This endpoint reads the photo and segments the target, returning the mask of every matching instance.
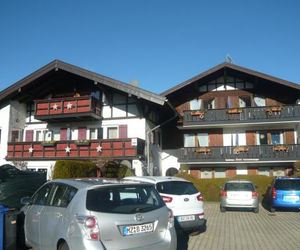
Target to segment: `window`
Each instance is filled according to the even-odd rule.
[[[193,134],[184,134],[184,147],[195,147],[195,135]]]
[[[36,205],[48,205],[50,201],[49,200],[50,193],[53,185],[51,184],[47,184],[41,188],[35,195],[33,198],[33,204]]]
[[[282,144],[282,136],[280,132],[274,131],[275,132],[271,132],[271,144],[273,145]]]
[[[19,142],[20,140],[20,136],[19,135],[20,133],[19,132],[21,131],[17,130],[13,130],[11,133],[11,142]]]
[[[194,99],[190,101],[190,110],[200,110],[201,106],[201,100],[199,99]]]
[[[246,96],[244,97],[239,97],[239,107],[243,108],[244,107],[251,107],[251,101],[250,97]]]
[[[210,99],[208,100],[204,100],[204,104],[203,102],[204,106],[204,109],[214,109],[215,107],[215,100],[214,99]]]
[[[63,207],[67,207],[70,202],[76,193],[77,191],[77,189],[73,187],[66,185],[60,185],[60,184],[55,186],[54,195],[54,196],[50,204],[50,205],[54,206]]]
[[[190,195],[198,193],[198,191],[193,184],[189,182],[175,181],[167,181],[165,182],[160,182],[156,184],[156,187],[159,193],[169,194],[174,195]]]
[[[151,185],[123,185],[119,186],[91,189],[87,191],[86,206],[88,210],[100,212],[118,213],[127,214],[134,214],[140,211],[147,212],[160,208],[164,206],[164,204],[161,198],[155,189],[155,187]]]
[[[254,102],[256,106],[261,107],[266,106],[266,102],[265,98],[257,96],[254,97]]]
[[[199,133],[197,134],[198,146],[203,147],[207,147],[209,144],[209,138],[208,133]]]
[[[118,128],[116,127],[110,127],[107,129],[108,133],[108,139],[114,139],[118,138]]]
[[[268,144],[267,133],[266,131],[259,131],[258,135],[258,139],[259,145],[266,145]]]

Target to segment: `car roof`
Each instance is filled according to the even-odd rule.
[[[57,179],[50,181],[53,183],[60,183],[69,185],[73,186],[78,189],[89,188],[89,187],[100,186],[127,184],[136,184],[136,182],[131,181],[127,180],[112,178],[73,178],[71,179]]]
[[[131,180],[135,181],[146,182],[155,184],[160,182],[169,181],[182,181],[189,182],[189,181],[179,177],[173,176],[128,176],[130,177],[125,177],[124,180]]]
[[[300,180],[300,177],[290,177],[285,176],[281,177],[276,177],[275,180]]]

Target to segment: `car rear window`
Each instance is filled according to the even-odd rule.
[[[165,205],[157,191],[155,189],[153,185],[120,185],[116,186],[113,186],[97,188],[88,190],[87,195],[86,206],[88,210],[99,212],[116,213],[128,214],[140,212],[146,212],[154,210],[163,207]]]
[[[195,194],[199,192],[192,183],[183,181],[167,181],[163,182],[160,182],[156,184],[156,187],[159,193],[162,193],[174,195],[180,195]]]
[[[275,185],[274,184],[275,189],[284,190],[300,190],[300,179],[284,179],[280,180],[276,180]]]
[[[254,191],[254,187],[252,183],[226,183],[225,186],[224,190],[227,191]]]

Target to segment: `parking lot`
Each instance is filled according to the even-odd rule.
[[[221,249],[238,250],[243,249],[260,250],[289,249],[287,250],[300,249],[300,212],[290,212],[283,211],[272,213],[260,206],[260,210],[258,214],[247,211],[228,211],[222,214],[219,209],[219,203],[213,203],[205,202],[205,210],[207,221],[207,230],[205,233],[195,236],[190,236],[189,239],[180,238],[179,241],[181,246],[180,249],[196,250],[201,249],[212,250]]]

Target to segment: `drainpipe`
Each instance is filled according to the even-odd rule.
[[[179,114],[178,113],[175,108],[171,105],[167,99],[165,101],[169,107],[173,110],[174,114],[174,116],[173,116],[167,120],[151,129],[146,132],[146,141],[147,159],[147,166],[148,174],[151,176],[153,176],[153,168],[150,168],[150,140],[149,135],[155,130],[162,127],[163,126],[173,120],[178,117]]]

